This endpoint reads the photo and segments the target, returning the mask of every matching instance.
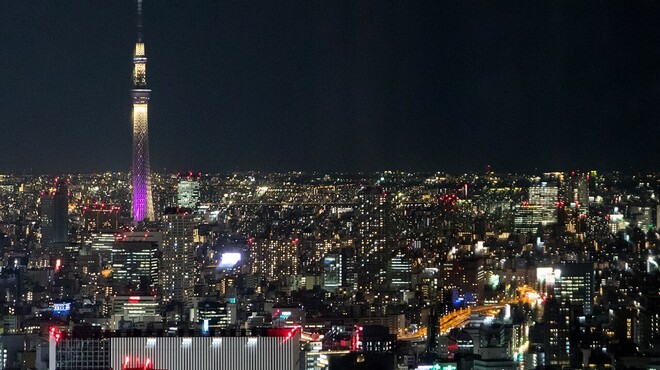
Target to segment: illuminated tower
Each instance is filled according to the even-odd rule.
[[[147,88],[146,77],[146,61],[145,48],[142,39],[142,0],[137,0],[138,12],[138,39],[135,47],[132,96],[133,106],[132,114],[133,132],[132,195],[132,213],[134,221],[154,220],[154,213],[152,200],[148,132],[148,103],[151,90]]]

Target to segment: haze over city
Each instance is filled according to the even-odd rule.
[[[658,67],[660,60],[659,3],[639,2],[634,6],[619,1],[543,2],[531,4],[514,1],[398,1],[227,2],[201,1],[155,1],[145,3],[150,85],[153,90],[150,128],[153,168],[158,171],[180,171],[195,167],[208,173],[239,170],[372,171],[389,169],[462,172],[483,170],[487,164],[504,171],[593,169],[604,170],[652,170],[658,166]],[[130,103],[126,95],[131,83],[125,72],[132,67],[130,44],[135,35],[132,1],[0,1],[0,113],[5,123],[0,168],[10,171],[41,173],[123,171],[129,167],[131,151]]]

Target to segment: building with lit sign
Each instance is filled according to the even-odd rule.
[[[159,301],[156,297],[148,295],[146,296],[134,295],[136,296],[117,296],[113,298],[112,304],[111,321],[110,325],[113,330],[140,328],[145,328],[150,323],[158,323],[162,322],[162,318],[159,307]]]

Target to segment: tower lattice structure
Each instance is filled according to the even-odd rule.
[[[146,61],[145,47],[142,37],[142,0],[137,0],[138,10],[138,39],[135,46],[133,61],[134,65],[133,76],[133,88],[131,92],[133,105],[132,113],[133,133],[132,191],[132,214],[134,221],[155,220],[154,214],[151,185],[148,128],[148,104],[151,90],[147,87],[146,76]]]

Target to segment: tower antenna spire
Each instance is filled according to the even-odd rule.
[[[138,38],[138,42],[142,42],[142,27],[143,29],[142,20],[142,0],[137,0],[137,18]]]

